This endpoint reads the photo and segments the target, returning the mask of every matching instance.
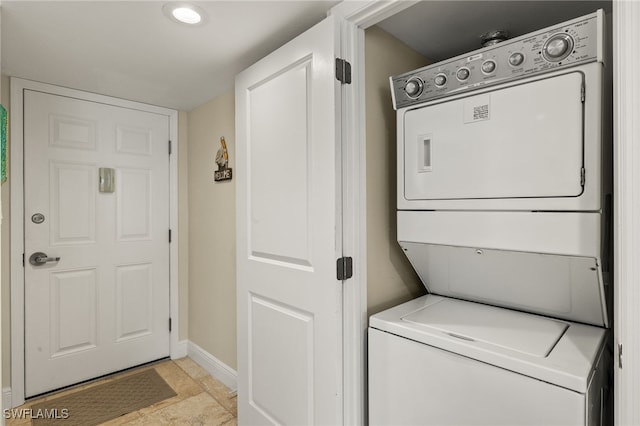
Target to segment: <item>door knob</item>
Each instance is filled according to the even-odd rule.
[[[46,253],[40,252],[36,252],[31,255],[29,259],[29,263],[35,266],[39,266],[45,264],[49,262],[58,262],[60,259],[60,257],[48,257]]]

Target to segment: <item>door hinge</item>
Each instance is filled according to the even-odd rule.
[[[168,240],[170,244],[172,241],[172,231],[170,228],[168,231]]]
[[[22,262],[24,268],[25,265],[25,253],[23,253],[22,256]]]
[[[336,72],[336,79],[343,84],[351,84],[352,81],[351,76],[351,64],[347,61],[343,59],[336,58],[335,62]]]
[[[585,96],[586,88],[584,82],[583,82],[581,86],[581,102],[584,103],[585,101]]]
[[[173,331],[172,330],[172,320],[173,319],[169,318],[169,332]]]
[[[168,142],[168,154],[171,155],[172,153],[172,142],[170,139]]]
[[[623,367],[622,359],[623,357],[623,346],[622,344],[618,344],[618,365],[619,369],[622,369]]]
[[[352,262],[352,257],[342,257],[337,260],[337,279],[341,281],[351,278],[353,274]]]
[[[580,171],[581,176],[580,185],[584,187],[586,181],[585,172],[585,168],[581,168],[581,173]]]

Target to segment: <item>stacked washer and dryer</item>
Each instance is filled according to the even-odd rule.
[[[611,356],[608,347],[610,285],[609,280],[609,238],[610,140],[605,118],[603,11],[598,12],[391,78],[391,85],[398,126],[398,240],[429,294],[370,317],[369,335],[369,420],[372,425],[597,425],[606,423]]]

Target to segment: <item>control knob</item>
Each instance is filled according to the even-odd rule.
[[[413,78],[408,79],[405,85],[404,89],[408,97],[414,99],[418,98],[423,91],[423,82],[420,78],[416,77],[411,77]]]
[[[437,74],[434,78],[434,83],[437,87],[441,87],[445,85],[447,81],[447,78],[445,74]]]
[[[513,53],[509,56],[508,61],[511,66],[516,67],[520,65],[524,62],[524,54],[523,54],[519,52],[514,52],[516,53]]]
[[[572,52],[574,44],[573,38],[567,34],[561,33],[551,37],[544,43],[542,51],[544,59],[550,62],[558,62],[564,59]]]
[[[482,71],[482,72],[486,74],[490,74],[495,71],[496,67],[496,62],[492,60],[488,60],[484,62],[483,63],[481,67]]]
[[[464,81],[468,79],[470,75],[470,71],[468,68],[464,67],[459,69],[458,70],[456,74],[457,79],[461,81]]]

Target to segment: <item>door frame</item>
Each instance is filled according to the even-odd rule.
[[[640,86],[637,82],[637,75],[640,70],[640,31],[636,25],[640,20],[640,3],[623,0],[612,0],[613,36],[613,52],[614,158],[614,304],[614,362],[615,392],[614,411],[615,425],[640,424],[640,407],[632,402],[640,400],[640,316],[637,309],[640,304],[640,269],[634,261],[640,257],[640,173],[634,172],[634,166],[640,165],[640,150],[635,142],[640,141],[640,128],[633,120],[640,108]],[[341,48],[343,58],[352,63],[353,77],[352,89],[344,93],[342,109],[343,161],[343,251],[354,258],[353,282],[347,281],[344,288],[344,424],[365,424],[367,417],[367,370],[366,331],[368,322],[366,297],[367,289],[366,266],[366,172],[364,66],[364,30],[417,3],[416,0],[375,0],[368,2],[342,2],[328,12],[342,17]],[[624,346],[623,354],[619,353],[620,344]],[[617,362],[623,359],[623,369]]]
[[[367,425],[367,331],[368,326],[367,303],[367,282],[366,183],[365,94],[364,51],[364,30],[369,27],[415,4],[417,0],[406,0],[384,1],[377,0],[366,2],[341,2],[329,11],[329,15],[335,16],[340,26],[340,56],[352,64],[352,84],[342,85],[341,110],[342,184],[342,235],[343,255],[353,257],[353,277],[343,283],[343,425]]]
[[[640,316],[637,309],[640,304],[640,269],[637,261],[640,256],[640,192],[640,173],[634,170],[640,165],[640,150],[636,142],[640,139],[640,127],[634,122],[640,109],[640,86],[637,82],[637,76],[640,71],[640,32],[637,27],[640,20],[640,3],[633,1],[613,0],[613,62],[613,102],[614,114],[613,121],[614,143],[614,296],[614,408],[615,424],[620,425],[640,424],[640,406],[636,402],[640,400]]]
[[[11,288],[11,400],[13,408],[25,402],[25,373],[24,306],[25,302],[24,291],[25,282],[23,261],[24,247],[24,103],[23,90],[31,90],[89,101],[164,115],[169,117],[169,137],[172,142],[172,152],[169,158],[169,225],[172,232],[172,240],[170,246],[169,280],[171,329],[170,336],[170,355],[172,359],[186,356],[186,344],[179,341],[178,258],[178,142],[178,112],[174,110],[82,91],[12,77],[10,81],[11,131],[10,163],[11,237],[10,254]]]

